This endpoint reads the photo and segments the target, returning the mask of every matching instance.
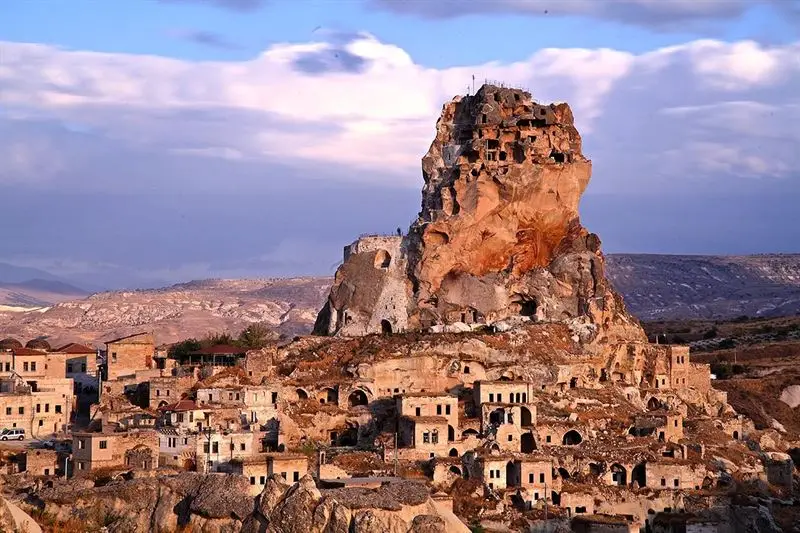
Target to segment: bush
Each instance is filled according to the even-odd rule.
[[[703,335],[703,339],[707,339],[705,340],[716,338],[718,334],[717,328],[713,327],[710,330],[706,331]]]

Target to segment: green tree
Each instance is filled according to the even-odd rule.
[[[251,324],[241,331],[238,338],[237,343],[240,347],[248,349],[260,349],[265,347],[274,337],[273,333],[266,324],[260,322]]]
[[[194,338],[190,338],[174,344],[169,349],[168,356],[174,359],[179,359],[187,355],[192,352],[199,351],[202,347],[200,341]]]
[[[217,345],[233,345],[234,341],[233,337],[227,332],[209,332],[200,342],[202,347],[206,348]]]

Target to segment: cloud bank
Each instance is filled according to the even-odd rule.
[[[190,62],[160,57],[75,51],[37,44],[0,43],[4,57],[0,69],[0,160],[0,184],[23,200],[80,194],[87,198],[136,198],[148,207],[149,215],[137,218],[132,214],[108,212],[102,228],[82,225],[88,250],[131,235],[131,231],[181,231],[181,242],[198,244],[199,225],[214,233],[213,224],[196,215],[198,210],[241,236],[242,243],[226,243],[227,264],[187,249],[174,255],[164,252],[151,270],[162,272],[168,262],[179,272],[186,264],[209,265],[208,273],[233,270],[240,263],[255,261],[249,271],[258,272],[259,257],[277,261],[275,254],[326,247],[309,271],[329,271],[341,245],[355,236],[352,232],[406,227],[417,208],[421,157],[427,149],[443,102],[472,88],[472,76],[528,88],[539,101],[569,101],[588,156],[594,160],[595,172],[589,195],[690,197],[712,206],[719,193],[748,195],[754,190],[787,199],[797,194],[800,158],[800,43],[779,46],[702,40],[637,55],[608,49],[544,49],[522,61],[437,69],[419,66],[404,50],[364,33],[353,35],[321,35],[316,42],[275,45],[247,62]],[[6,255],[30,258],[31,240],[58,232],[44,221],[37,221],[30,231],[5,230]],[[280,220],[244,215],[257,209],[274,210],[277,201],[286,204]],[[179,206],[195,223],[182,226],[169,203],[192,197],[192,204]],[[671,232],[668,220],[642,220],[642,227],[662,236]],[[248,247],[247,231],[269,233]],[[359,194],[384,204],[370,211]],[[130,261],[121,246],[117,263]],[[75,262],[91,253],[73,250]],[[681,251],[679,241],[662,251]],[[181,247],[168,239],[160,245]],[[683,249],[693,247],[686,236]],[[337,230],[319,231],[325,224]]]

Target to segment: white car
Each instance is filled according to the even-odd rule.
[[[13,440],[20,440],[20,441],[25,439],[25,430],[21,428],[5,428],[0,433],[0,440],[4,441]]]

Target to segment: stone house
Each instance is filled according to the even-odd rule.
[[[261,453],[234,461],[232,465],[232,473],[241,475],[248,479],[250,486],[249,494],[254,497],[261,493],[269,477],[275,475],[280,476],[286,481],[290,483],[298,482],[308,471],[308,457],[302,454],[280,453]]]
[[[81,344],[71,343],[60,347],[54,351],[65,354],[66,373],[66,377],[73,379],[75,386],[75,392],[80,393],[85,390],[96,391],[98,387],[98,375],[97,350]]]
[[[73,409],[73,383],[71,379],[47,378],[29,382],[25,382],[16,377],[0,378],[0,428],[25,428],[28,437],[41,438],[67,430]]]
[[[161,425],[177,428],[186,431],[191,431],[200,430],[207,426],[206,421],[207,409],[200,408],[193,399],[184,398],[179,400],[174,403],[160,407],[159,410],[161,414]]]
[[[673,411],[654,411],[646,414],[636,415],[634,425],[629,432],[636,436],[651,436],[660,441],[672,442],[676,442],[683,438],[684,434],[683,421],[683,417],[679,412]]]
[[[140,431],[116,432],[79,432],[73,433],[72,455],[73,474],[77,476],[85,475],[91,471],[101,468],[113,468],[122,469],[131,468],[148,470],[158,468],[159,448],[158,434],[150,429]]]
[[[174,403],[188,395],[196,380],[194,376],[190,375],[173,376],[163,376],[153,377],[149,383],[149,403],[150,407],[162,407]]]
[[[261,453],[263,433],[255,431],[218,432],[204,433],[197,435],[196,444],[196,471],[201,472],[231,472],[234,467],[233,462]]]
[[[492,381],[480,380],[473,383],[474,399],[476,405],[481,405],[487,403],[527,404],[533,400],[536,389],[534,384],[521,381]]]
[[[58,453],[54,450],[40,449],[28,449],[25,453],[25,471],[33,476],[47,476],[56,475],[56,472],[64,466],[60,464]]]
[[[671,462],[662,461],[656,462],[647,462],[644,467],[645,479],[645,486],[653,489],[670,490],[689,490],[698,489],[702,487],[705,475],[705,469],[700,466],[684,461],[677,461]]]
[[[511,455],[489,454],[471,452],[465,455],[464,460],[465,467],[469,472],[470,477],[479,480],[491,490],[501,490],[511,486],[515,486],[519,484],[518,465],[515,464],[515,457]]]
[[[448,434],[448,419],[442,416],[404,416],[399,419],[398,436],[398,452],[403,459],[412,460],[419,460],[448,455],[449,447],[447,438]]]
[[[195,466],[197,447],[197,435],[191,433],[178,431],[177,429],[170,427],[158,428],[159,448],[159,465],[168,466],[189,470],[195,470]]]
[[[448,426],[447,435],[447,440],[452,441],[456,440],[456,431],[459,426],[458,411],[458,398],[445,393],[439,394],[421,392],[403,394],[396,397],[396,411],[400,416],[417,417],[444,417],[447,421]]]
[[[553,463],[551,458],[545,457],[535,457],[533,458],[516,459],[515,466],[519,473],[519,486],[527,489],[532,493],[532,497],[534,502],[544,497],[546,489],[552,490],[554,485],[553,474]]]
[[[531,405],[484,403],[481,407],[481,432],[485,435],[491,435],[501,450],[528,453],[536,449],[536,436],[534,435],[536,415],[535,406]]]
[[[122,376],[135,374],[137,370],[154,369],[153,359],[155,352],[155,346],[153,334],[144,332],[116,339],[106,342],[106,358],[107,380],[115,380]]]

